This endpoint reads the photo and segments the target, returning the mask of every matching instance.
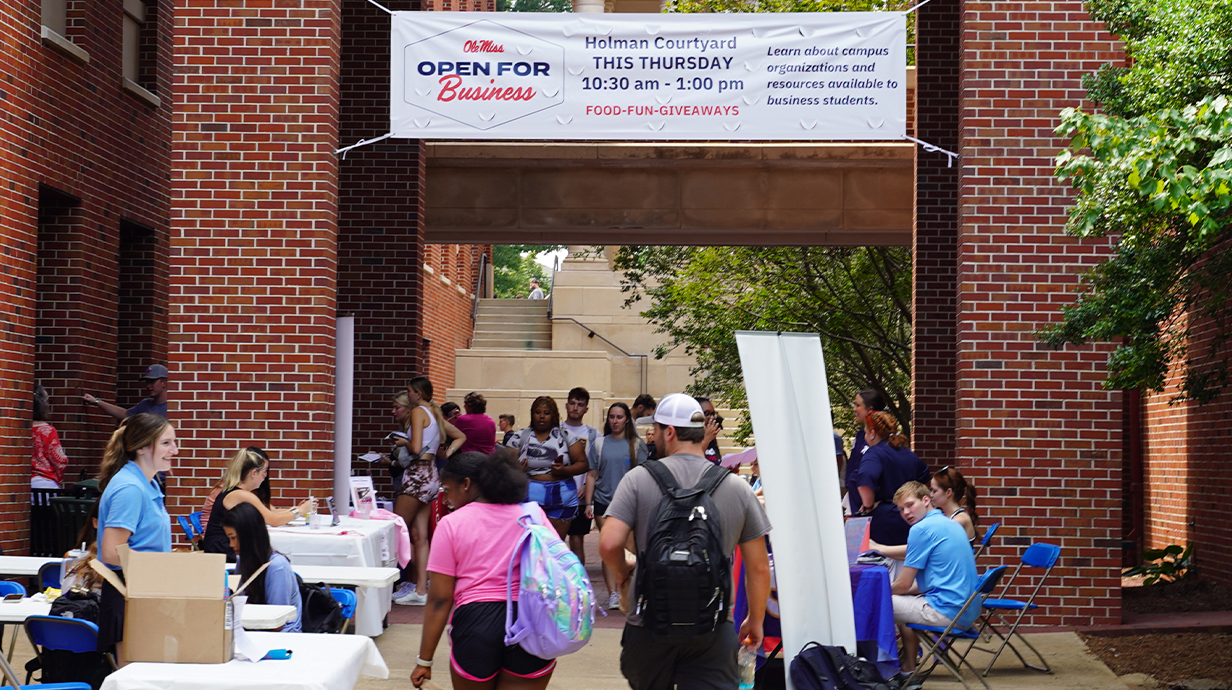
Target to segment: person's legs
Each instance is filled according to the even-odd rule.
[[[450,669],[452,686],[456,690],[492,690],[498,687],[499,677],[481,681],[472,679],[461,674],[456,668],[451,665]]]
[[[413,524],[418,501],[414,497],[404,494],[400,494],[395,498],[394,511],[398,516],[402,518],[409,531]],[[412,551],[412,562],[408,563],[406,567],[401,570],[401,579],[405,582],[410,582],[414,583],[415,579],[414,573],[416,564],[414,562],[414,551]]]
[[[495,687],[499,690],[543,690],[547,687],[555,668],[554,664],[552,669],[547,671],[544,675],[535,677],[524,677],[510,672],[503,669],[497,678]]]
[[[915,631],[904,624],[898,624],[897,628],[902,641],[903,649],[903,653],[900,659],[900,667],[903,672],[909,674],[915,670],[917,663],[917,659],[919,652],[919,638]]]
[[[659,641],[655,632],[636,626],[626,625],[622,634],[620,664],[622,674],[629,683],[631,690],[672,690],[675,682],[676,662],[676,646]]]
[[[942,627],[949,626],[950,620],[930,607],[923,595],[893,595],[892,599],[894,616],[903,644],[903,653],[900,658],[900,667],[903,672],[908,674],[915,670],[920,646],[919,637],[915,630],[909,628],[906,624],[918,624]]]
[[[695,643],[679,646],[674,678],[677,690],[727,690],[739,684],[737,658],[738,642],[734,625],[730,621],[720,625],[713,633],[697,638]]]
[[[431,514],[431,503],[421,503],[416,499],[412,498],[417,504],[413,522],[410,526],[414,553],[417,592],[421,594],[427,594],[427,570],[430,547],[430,536],[429,525]]]
[[[602,572],[605,584],[609,593],[617,593],[617,584],[615,574],[606,564],[601,561]],[[600,533],[606,521],[605,517],[601,516],[596,512],[595,522]]]
[[[552,525],[556,530],[563,541],[567,538],[567,533],[571,520],[563,519],[549,518]]]

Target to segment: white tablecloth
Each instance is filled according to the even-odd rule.
[[[294,606],[262,605],[253,604],[244,606],[242,622],[245,628],[251,630],[267,630],[278,629],[295,618],[295,610]],[[37,615],[49,615],[51,606],[49,602],[27,598],[16,602],[0,602],[0,624],[23,623],[27,617]]]
[[[61,562],[61,558],[18,556],[0,556],[0,575],[9,576],[36,576],[43,565],[50,562]]]
[[[304,526],[269,528],[272,547],[287,556],[294,566],[307,565],[367,567],[397,567],[397,527],[393,520],[363,520],[341,515],[339,526],[314,529]],[[360,635],[375,636],[383,633],[383,621],[391,607],[392,587],[361,587],[357,589],[357,606],[354,631]],[[305,577],[305,582],[315,582]]]
[[[261,646],[271,649],[287,649],[293,652],[290,660],[257,662],[234,661],[224,664],[186,664],[132,663],[109,675],[102,685],[103,690],[250,690],[255,687],[264,690],[353,690],[360,675],[383,679],[388,678],[388,668],[372,640],[364,636],[253,632],[248,635]]]

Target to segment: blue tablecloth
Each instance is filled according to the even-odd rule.
[[[884,566],[854,565],[849,568],[852,590],[855,628],[858,655],[876,662],[884,677],[888,678],[899,671],[896,634],[888,570]],[[773,574],[773,553],[771,550],[772,588],[764,628],[767,639],[765,647],[759,654],[758,666],[762,666],[766,653],[776,645],[781,634],[778,616],[779,601]],[[733,621],[738,625],[747,615],[748,608],[744,585],[743,565],[737,556],[735,571],[738,575]]]

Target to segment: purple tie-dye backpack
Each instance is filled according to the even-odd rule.
[[[507,603],[505,645],[519,644],[526,652],[543,659],[552,659],[575,652],[585,646],[591,636],[594,620],[594,595],[587,573],[578,558],[559,537],[553,528],[543,525],[538,517],[539,507],[536,503],[522,503],[523,514],[518,521],[526,529],[513,551],[508,570]],[[517,596],[517,620],[513,620],[513,567],[520,562],[521,573]]]

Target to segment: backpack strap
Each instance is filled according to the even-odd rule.
[[[711,464],[702,475],[694,489],[699,489],[705,493],[713,496],[714,491],[732,474],[729,470],[720,466]]]
[[[656,460],[644,463],[643,465],[658,485],[665,496],[672,498],[680,498],[680,489],[673,475],[662,462]]]

